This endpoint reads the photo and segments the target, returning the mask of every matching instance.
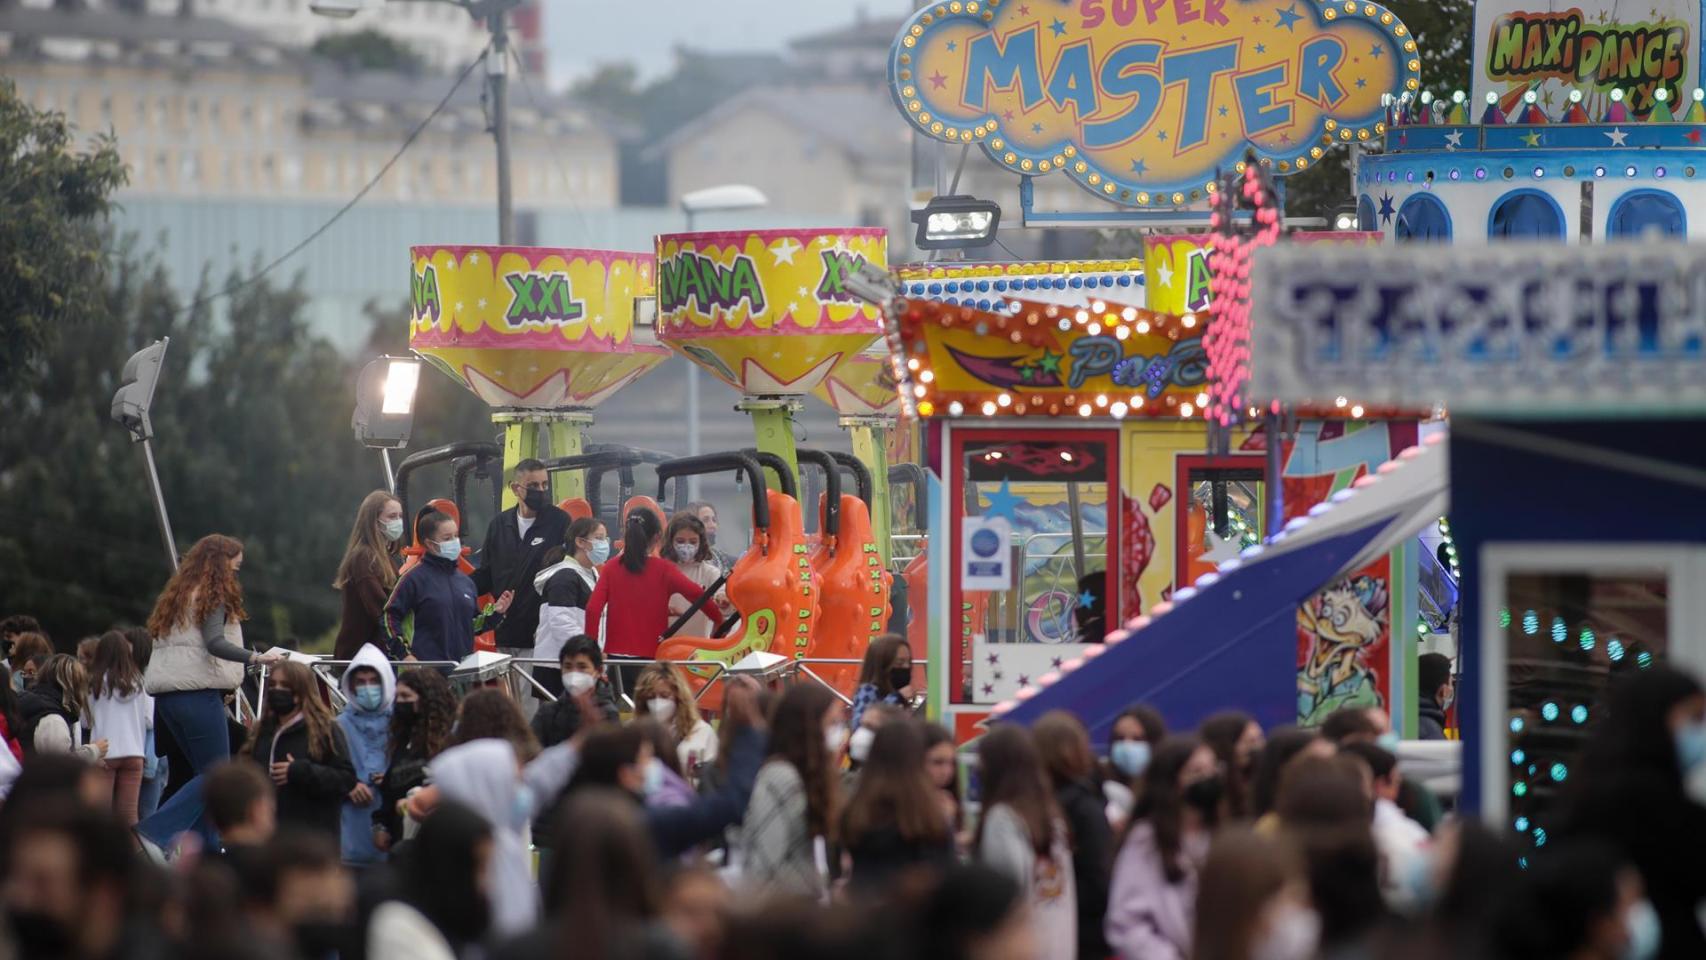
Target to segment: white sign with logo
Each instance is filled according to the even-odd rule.
[[[1010,522],[1003,517],[967,516],[962,523],[962,537],[960,556],[960,581],[962,590],[999,591],[1013,589],[1013,579]]]

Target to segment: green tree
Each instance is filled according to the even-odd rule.
[[[0,233],[0,389],[38,377],[36,362],[53,329],[89,310],[100,299],[103,243],[100,221],[108,209],[111,193],[126,182],[127,173],[110,135],[98,136],[88,150],[79,153],[73,146],[75,132],[62,113],[38,111],[19,97],[14,82],[0,76]]]
[[[354,32],[321,36],[310,48],[312,54],[349,70],[388,70],[413,74],[421,71],[426,64],[420,54],[405,42],[373,29],[364,29]]]
[[[1419,46],[1423,86],[1437,97],[1449,98],[1453,90],[1467,90],[1470,82],[1474,12],[1474,0],[1388,0],[1384,4],[1410,28]],[[1287,215],[1330,217],[1335,209],[1352,198],[1349,150],[1341,145],[1327,152],[1320,162],[1303,173],[1285,178]]]

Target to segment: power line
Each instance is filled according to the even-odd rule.
[[[325,222],[297,244],[250,276],[219,291],[199,298],[177,311],[176,316],[183,316],[205,305],[230,296],[257,283],[310,245],[323,235],[362,200],[387,174],[449,103],[476,66],[481,63],[490,47],[490,42],[485,49],[467,64],[445,95],[432,110],[409,134],[391,157],[369,181]]]

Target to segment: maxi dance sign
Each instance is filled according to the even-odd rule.
[[[1132,206],[1181,206],[1207,197],[1217,171],[1238,165],[1248,146],[1280,175],[1306,169],[1336,143],[1365,142],[1384,132],[1382,96],[1419,92],[1420,56],[1415,38],[1395,15],[1377,3],[1313,0],[957,0],[925,6],[903,26],[890,57],[891,92],[908,120],[922,132],[951,144],[978,144],[996,162],[1024,176],[1062,171],[1098,197]]]
[[[1507,244],[1429,248],[1337,248],[1277,246],[1258,252],[1252,271],[1253,362],[1250,395],[1253,402],[1332,403],[1340,396],[1366,406],[1447,407],[1454,412],[1579,414],[1701,413],[1706,406],[1706,245],[1630,245],[1578,247]]]

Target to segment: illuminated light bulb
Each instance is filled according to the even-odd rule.
[[[1512,751],[1510,755],[1510,760],[1513,765],[1520,765],[1525,762],[1525,752],[1519,748]]]
[[[1065,462],[1070,463],[1074,461],[1074,455],[1069,451],[1062,450],[1059,455],[1061,460]]]
[[[920,368],[920,361],[916,358],[911,358],[906,361],[907,370],[916,371]]]
[[[1512,733],[1521,733],[1525,727],[1525,723],[1521,717],[1512,717],[1509,722],[1509,728]]]
[[[1137,316],[1137,312],[1135,308],[1127,306],[1121,313],[1122,318],[1127,322],[1131,322],[1135,320]]]
[[[1194,411],[1191,403],[1187,402],[1180,405],[1180,414],[1182,418],[1188,418],[1192,416]]]
[[[1498,615],[1498,621],[1501,628],[1507,628],[1511,625],[1512,619],[1510,610],[1507,608],[1501,608]]]
[[[1150,332],[1151,327],[1148,321],[1141,321],[1137,323],[1136,328],[1137,332],[1141,334],[1146,334]]]
[[[1128,413],[1128,407],[1124,402],[1116,401],[1111,404],[1109,410],[1110,414],[1116,419],[1121,419]]]
[[[1586,651],[1590,651],[1594,649],[1596,642],[1596,636],[1594,632],[1590,627],[1584,626],[1580,632],[1578,642],[1581,650]]]
[[[1536,847],[1544,846],[1547,840],[1547,834],[1544,828],[1539,827],[1535,827],[1533,831],[1534,842]]]
[[[1095,398],[1094,402],[1097,407],[1107,407],[1109,402],[1107,396],[1104,394],[1098,394]]]
[[[1092,406],[1088,403],[1084,403],[1079,406],[1078,411],[1081,417],[1089,417],[1092,412]]]
[[[1195,401],[1198,406],[1206,406],[1208,403],[1208,394],[1200,392],[1196,396]]]
[[[1528,789],[1526,782],[1522,781],[1516,781],[1512,787],[1512,792],[1514,796],[1521,797],[1526,796]]]
[[[997,408],[995,403],[992,401],[985,401],[982,405],[981,409],[983,414],[986,416],[993,416]]]
[[[1115,335],[1118,340],[1123,341],[1129,338],[1131,332],[1129,327],[1124,326],[1115,327]]]
[[[1523,616],[1522,625],[1524,633],[1531,636],[1537,634],[1539,629],[1539,617],[1535,610],[1526,610]]]
[[[999,394],[996,403],[1002,408],[1006,408],[1012,405],[1012,398],[1010,394],[1004,392]]]
[[[1517,831],[1526,833],[1529,828],[1530,822],[1526,816],[1518,816],[1512,824]]]
[[[1554,643],[1563,643],[1567,636],[1567,625],[1562,617],[1554,617],[1551,626],[1551,636]]]
[[[1098,336],[1103,331],[1099,323],[1090,323],[1087,328],[1087,332],[1089,336]]]
[[[1612,637],[1607,641],[1606,650],[1608,658],[1613,662],[1619,662],[1623,660],[1626,650],[1622,641],[1616,637]]]
[[[917,406],[917,411],[920,416],[928,417],[934,413],[934,405],[929,401],[922,401]]]
[[[963,404],[958,401],[951,401],[948,407],[948,411],[951,416],[957,417],[963,414],[964,410]]]
[[[1549,771],[1552,780],[1556,782],[1563,782],[1567,777],[1567,766],[1561,762],[1557,762],[1552,764]]]
[[[1194,328],[1197,322],[1195,314],[1187,313],[1181,319],[1181,325],[1187,329]]]
[[[1355,405],[1350,408],[1350,413],[1353,418],[1361,418],[1364,414],[1364,408],[1360,405]]]
[[[1552,701],[1546,701],[1541,708],[1541,715],[1544,720],[1548,722],[1552,722],[1556,721],[1560,714],[1560,709],[1557,703]]]
[[[1105,313],[1107,309],[1105,302],[1100,300],[1093,300],[1091,304],[1091,310],[1096,313]]]
[[[1586,705],[1578,704],[1573,707],[1570,714],[1572,722],[1578,725],[1585,724],[1589,715],[1589,711]]]
[[[1061,319],[1058,324],[1058,328],[1063,332],[1070,331],[1072,325],[1070,321],[1066,319]]]
[[[918,376],[919,382],[927,384],[933,382],[934,376],[933,371],[927,369],[920,372]]]
[[[1650,667],[1653,661],[1652,654],[1648,651],[1643,650],[1637,654],[1637,661],[1638,667],[1645,669]]]
[[[1335,406],[1342,409],[1348,405],[1348,399],[1342,395],[1335,398]]]
[[[1089,314],[1087,310],[1080,309],[1075,312],[1075,318],[1078,323],[1086,323],[1089,319]]]
[[[914,385],[913,390],[914,396],[921,399],[927,395],[927,388],[922,385]]]

